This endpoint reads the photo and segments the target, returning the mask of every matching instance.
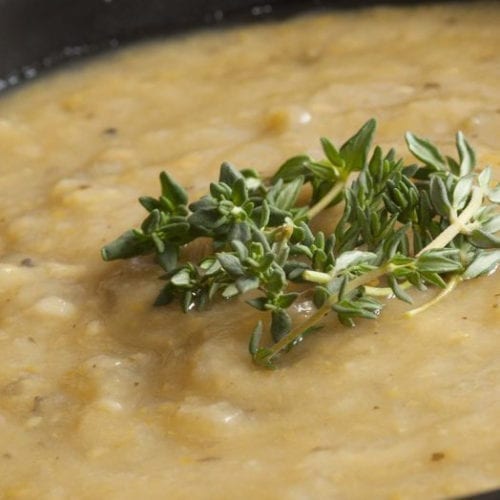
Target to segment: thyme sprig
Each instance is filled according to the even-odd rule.
[[[268,179],[253,170],[238,170],[229,163],[222,163],[218,181],[210,184],[209,194],[188,205],[188,193],[165,172],[160,175],[161,191],[159,198],[143,197],[138,200],[149,213],[140,228],[127,231],[101,250],[104,261],[153,253],[165,273],[162,277],[166,282],[154,304],[164,305],[178,299],[185,311],[204,308],[218,295],[226,299],[247,294],[248,305],[270,314],[269,328],[270,344],[264,346],[264,325],[260,320],[250,336],[249,349],[254,361],[262,366],[275,367],[275,360],[320,327],[324,317],[333,310],[343,324],[353,327],[357,318],[375,319],[384,307],[383,298],[391,295],[411,304],[410,288],[421,290],[433,285],[443,290],[434,299],[408,314],[416,314],[451,292],[459,282],[494,272],[500,261],[500,186],[493,186],[490,167],[477,170],[474,152],[460,131],[456,137],[457,159],[445,156],[430,142],[411,133],[406,134],[406,143],[416,162],[407,165],[392,149],[385,154],[378,145],[369,156],[376,123],[372,119],[338,149],[326,138],[321,139],[324,158],[317,160],[305,154],[290,158]],[[332,234],[312,231],[308,222],[326,208],[343,201],[343,212]],[[180,249],[200,237],[211,238],[212,249],[198,262],[180,262]],[[293,312],[292,306],[310,296],[316,310],[306,320]],[[358,174],[349,185],[353,172]]]

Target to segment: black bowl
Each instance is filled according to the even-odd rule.
[[[417,0],[223,0],[22,0],[0,0],[0,91],[34,77],[42,71],[66,61],[91,54],[139,39],[161,34],[169,34],[205,26],[243,22],[258,21],[291,15],[300,11],[330,7],[341,8],[355,8],[376,4],[400,4],[423,3]]]
[[[417,0],[197,0],[0,0],[0,92],[35,77],[41,72],[67,62],[137,40],[158,35],[168,35],[192,29],[245,22],[260,22],[292,15],[305,10],[328,8],[352,9],[375,4],[401,4],[424,3]],[[460,500],[491,500],[500,499],[500,489],[460,498]],[[426,3],[435,3],[431,0]]]

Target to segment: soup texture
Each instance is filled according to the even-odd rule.
[[[452,153],[455,131],[462,130],[476,150],[480,164],[500,168],[499,134],[500,130],[500,5],[473,2],[465,4],[321,13],[274,23],[197,34],[130,47],[54,74],[0,98],[0,497],[8,499],[195,499],[444,498],[500,486],[500,397],[499,274],[467,282],[435,306],[412,318],[402,316],[408,305],[390,299],[379,320],[360,320],[354,329],[343,327],[330,315],[324,328],[283,358],[277,371],[254,367],[247,351],[248,337],[255,323],[255,311],[242,302],[217,302],[206,312],[182,313],[177,304],[154,309],[161,271],[148,257],[104,264],[99,248],[145,217],[137,196],[158,193],[158,174],[166,169],[196,198],[203,194],[224,160],[265,173],[273,171],[286,158],[304,151],[320,157],[319,137],[326,136],[340,144],[372,116],[378,120],[377,143],[403,151],[405,130],[430,138],[447,153]],[[417,306],[436,294],[413,293]],[[323,218],[324,227],[332,226],[334,210]]]

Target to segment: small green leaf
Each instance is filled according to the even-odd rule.
[[[258,172],[253,169],[243,169],[239,172],[244,176],[246,186],[248,191],[256,191],[262,186],[263,182]]]
[[[205,234],[209,234],[215,229],[219,227],[227,221],[225,217],[220,215],[217,211],[213,210],[198,210],[191,214],[188,219],[188,223],[193,227],[200,230]]]
[[[149,212],[150,212],[155,209],[158,209],[160,205],[158,201],[154,198],[149,196],[143,196],[139,198],[139,203]]]
[[[181,299],[181,304],[184,312],[187,313],[196,307],[196,305],[193,294],[191,290],[186,290]]]
[[[280,267],[276,266],[273,270],[268,280],[267,284],[269,291],[273,294],[278,294],[283,289],[286,284],[286,277],[284,271]]]
[[[376,146],[373,152],[369,162],[368,167],[369,171],[372,175],[377,177],[377,181],[380,181],[383,176],[384,162],[382,149],[378,146]]]
[[[346,167],[349,172],[362,170],[365,166],[367,157],[376,127],[376,120],[370,119],[364,124],[358,132],[344,143],[340,149],[339,153],[345,163]]]
[[[256,289],[258,288],[260,283],[258,278],[256,277],[243,277],[245,278],[240,278],[236,280],[235,284],[239,292],[239,293],[243,294]]]
[[[211,196],[206,195],[197,201],[189,205],[189,209],[194,212],[199,211],[207,211],[216,209],[218,206],[218,201]]]
[[[228,285],[227,285],[222,293],[222,296],[227,299],[231,298],[239,294],[239,291],[235,284],[230,284]]]
[[[311,162],[309,166],[309,170],[312,175],[312,179],[309,179],[309,175],[305,178],[315,183],[322,180],[324,181],[328,181],[328,183],[334,182],[340,177],[339,168],[334,167],[330,164],[325,164],[321,162]]]
[[[485,167],[478,176],[478,183],[481,188],[486,192],[490,191],[489,190],[489,183],[491,182],[492,172],[490,167]]]
[[[473,261],[471,262],[462,276],[466,280],[475,278],[479,276],[489,275],[494,272],[500,263],[500,250],[495,250],[491,251],[479,251]]]
[[[275,260],[275,254],[271,252],[266,252],[259,260],[256,267],[256,270],[263,272],[267,271],[267,270]]]
[[[438,149],[431,143],[427,140],[418,137],[411,132],[407,132],[405,137],[408,148],[412,154],[426,165],[437,171],[446,170],[446,164]]]
[[[344,167],[344,162],[340,154],[330,140],[323,136],[320,140],[323,150],[327,159],[334,165],[340,167]]]
[[[283,183],[280,187],[276,183],[273,193],[273,204],[277,209],[285,211],[289,210],[295,203],[297,199],[299,192],[303,185],[304,179],[302,176],[299,176],[293,180],[289,182]]]
[[[164,248],[163,252],[158,252],[157,258],[158,262],[165,271],[169,272],[175,269],[177,263],[179,250],[177,245],[170,243],[164,243]]]
[[[239,241],[243,243],[247,243],[251,238],[251,230],[248,223],[245,221],[241,222],[238,222],[232,225],[230,230],[227,235],[227,240],[232,242]]]
[[[474,229],[468,239],[475,247],[487,249],[490,248],[500,248],[500,238],[493,234],[486,232],[481,229]]]
[[[291,293],[287,293],[280,295],[276,301],[277,302],[277,306],[281,308],[286,309],[292,305],[299,295],[298,293],[294,292],[289,292]]]
[[[261,229],[267,226],[269,222],[270,214],[270,209],[267,200],[264,200],[260,208],[260,211],[258,225]]]
[[[141,230],[146,234],[150,234],[154,232],[159,229],[160,224],[161,220],[161,214],[158,209],[154,209],[143,222],[141,225]]]
[[[374,299],[367,296],[363,296],[355,300],[344,299],[332,305],[332,309],[336,311],[341,321],[348,326],[355,326],[351,319],[354,318],[359,317],[367,319],[375,319],[379,316],[382,306],[379,302]]]
[[[258,322],[252,333],[250,337],[249,346],[249,351],[252,356],[255,356],[259,350],[260,345],[263,332],[263,328],[262,321],[258,321]]]
[[[453,207],[457,210],[461,210],[465,205],[471,193],[473,185],[474,177],[471,175],[467,175],[460,178],[455,187],[453,191]]]
[[[248,258],[249,255],[248,250],[245,244],[240,240],[236,239],[236,240],[231,241],[231,245],[237,254],[239,261],[243,261]]]
[[[452,207],[449,199],[448,194],[445,183],[443,181],[439,176],[435,175],[431,177],[430,186],[430,195],[433,206],[437,213],[443,217],[449,217],[450,211]]]
[[[460,130],[456,136],[456,142],[457,150],[459,155],[460,163],[460,169],[459,173],[460,177],[470,174],[473,170],[475,166],[476,161],[475,154],[473,150],[466,140],[462,132]]]
[[[422,272],[421,275],[425,282],[432,284],[440,288],[446,288],[446,283],[440,275],[436,272]]]
[[[225,183],[228,186],[233,187],[233,186],[237,180],[242,179],[244,182],[244,177],[234,166],[227,162],[222,162],[220,169],[219,178],[219,182]]]
[[[103,260],[108,261],[119,259],[128,259],[128,258],[153,252],[155,248],[153,242],[149,239],[147,239],[135,230],[128,230],[116,239],[102,248],[101,253]]]
[[[481,230],[487,233],[494,234],[500,231],[500,214],[489,217],[489,218],[484,221],[481,221]]]
[[[246,302],[251,306],[258,310],[263,311],[267,311],[268,309],[266,306],[268,302],[266,297],[256,297],[258,298],[248,299]]]
[[[232,188],[232,200],[235,205],[239,206],[243,205],[248,198],[248,193],[244,177],[235,181]]]
[[[463,268],[460,259],[460,251],[457,249],[440,249],[438,250],[430,250],[420,255],[416,261],[416,266],[419,271],[423,273],[433,272],[440,273],[446,273],[459,271]]]
[[[394,274],[388,274],[388,279],[389,285],[392,290],[397,298],[401,300],[410,304],[414,301],[409,294],[404,291]]]
[[[275,343],[277,342],[282,338],[291,330],[292,322],[291,318],[287,311],[281,309],[277,309],[271,312],[271,335]]]
[[[448,164],[450,170],[454,175],[459,176],[460,176],[460,164],[453,158],[449,156],[446,156],[446,160]]]
[[[184,288],[189,286],[191,283],[191,276],[189,270],[185,268],[183,268],[171,277],[170,282],[174,285],[178,287]]]
[[[280,166],[278,170],[274,175],[272,179],[272,183],[274,184],[280,179],[286,181],[290,181],[294,179],[299,176],[307,174],[309,165],[311,160],[308,156],[304,155],[300,155],[291,158],[286,161]]]
[[[219,262],[226,272],[232,276],[236,277],[240,277],[245,275],[245,271],[239,259],[234,255],[229,253],[223,252],[219,252],[216,256]]]
[[[489,200],[493,203],[498,204],[500,204],[500,186],[495,187],[497,188],[493,188],[488,191],[487,196]]]
[[[314,290],[313,297],[313,302],[316,308],[319,309],[325,304],[330,296],[329,292],[328,291],[325,287],[321,286],[316,286]]]
[[[360,263],[369,264],[373,263],[377,259],[377,255],[375,253],[357,250],[347,251],[341,254],[337,260],[335,264],[335,269],[336,273],[339,273],[350,267],[360,264]]]
[[[217,259],[211,258],[204,261],[202,261],[202,265],[201,266],[204,270],[206,276],[211,276],[215,274],[220,271],[222,267]],[[208,266],[204,267],[203,265],[206,261]]]
[[[164,243],[158,235],[157,233],[153,233],[151,236],[153,242],[156,248],[156,250],[158,254],[162,254],[165,250],[165,245]]]
[[[315,246],[319,249],[324,249],[325,243],[325,236],[323,232],[321,231],[320,231],[315,235],[314,240],[314,246]]]
[[[165,172],[161,172],[160,177],[160,181],[162,189],[162,195],[169,199],[175,206],[180,205],[186,205],[188,202],[188,196],[186,191],[178,184],[171,178],[169,174]]]
[[[307,263],[296,261],[288,261],[283,267],[285,271],[287,278],[293,281],[302,281],[302,275],[305,270],[310,268]]]

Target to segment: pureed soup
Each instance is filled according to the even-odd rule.
[[[183,314],[177,304],[158,308],[151,306],[161,287],[160,269],[147,257],[104,264],[99,248],[144,218],[137,196],[158,193],[158,173],[168,169],[194,200],[205,192],[223,160],[264,173],[273,171],[286,158],[304,151],[320,157],[319,137],[327,136],[340,143],[372,116],[378,118],[377,144],[403,152],[406,129],[431,139],[446,152],[452,152],[454,133],[462,129],[477,152],[479,163],[499,169],[500,9],[495,3],[406,8],[382,8],[311,15],[278,23],[205,33],[139,45],[57,73],[0,98],[0,491],[3,498],[55,499],[214,498],[439,498],[498,487],[500,475],[499,275],[466,282],[432,308],[411,318],[402,316],[408,305],[391,299],[378,320],[360,320],[354,329],[345,328],[330,314],[323,329],[284,357],[274,372],[253,365],[247,353],[248,337],[255,324],[255,311],[241,301],[217,301],[208,311]],[[436,290],[412,293],[417,306],[435,296]],[[332,210],[320,222],[330,228],[338,211]]]

